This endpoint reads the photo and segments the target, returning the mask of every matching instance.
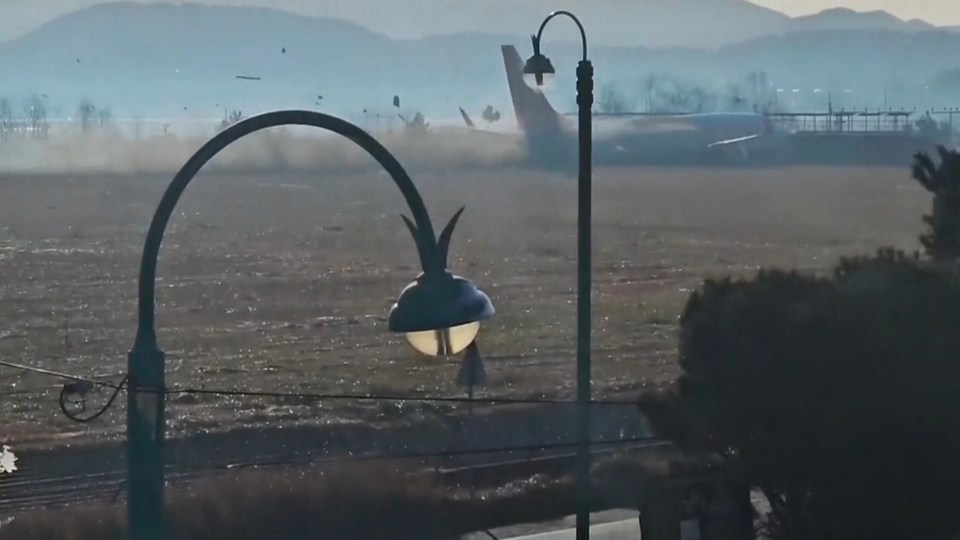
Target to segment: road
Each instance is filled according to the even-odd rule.
[[[591,532],[590,536],[592,540],[638,540],[640,536],[639,520],[635,518],[591,526]],[[510,540],[575,540],[575,528],[564,529],[564,530],[539,533],[525,536],[514,537]]]
[[[591,540],[637,540],[641,537],[637,511],[617,510],[596,513],[591,515]],[[575,539],[575,519],[572,515],[568,517],[554,522],[513,526],[490,531],[496,538],[504,540],[560,540]],[[491,536],[483,532],[464,536],[461,540],[491,540]]]
[[[591,514],[591,532],[590,536],[592,540],[637,540],[641,539],[638,513],[634,510],[612,510]],[[575,540],[575,517],[569,516],[564,519],[548,523],[518,525],[490,531],[495,539],[508,540]],[[698,540],[700,536],[696,519],[681,522],[681,540]],[[754,491],[751,495],[752,504],[762,515],[770,511],[769,504],[759,491]],[[464,536],[461,540],[491,540],[491,536],[484,532]]]

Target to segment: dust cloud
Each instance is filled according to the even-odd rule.
[[[0,143],[0,174],[108,174],[125,175],[148,174],[175,174],[192,155],[213,136],[155,135],[137,138],[111,132],[97,132],[85,135],[73,134],[53,136],[46,140],[37,140],[12,138]],[[275,128],[252,134],[230,145],[209,162],[205,169],[223,171],[289,170],[346,171],[377,167],[376,162],[353,142],[331,134],[317,134],[295,129]],[[515,165],[523,159],[523,148],[519,137],[501,134],[494,135],[463,130],[438,130],[425,133],[394,132],[374,135],[404,166],[420,169],[440,169]]]

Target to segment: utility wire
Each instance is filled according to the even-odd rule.
[[[52,386],[43,386],[12,390],[0,392],[0,396],[11,396],[44,393],[51,390],[59,390],[61,386]]]
[[[566,399],[481,397],[416,396],[383,394],[378,395],[343,393],[313,393],[266,391],[259,391],[173,387],[165,390],[166,395],[188,394],[199,395],[212,395],[242,397],[293,398],[316,400],[396,401],[451,403],[484,403],[497,405],[518,404],[577,405],[578,401]],[[12,368],[90,384],[116,390],[123,385],[65,373],[8,362],[0,361],[0,365]],[[636,404],[634,400],[616,399],[608,400],[590,400],[590,405],[632,406]],[[9,394],[22,393],[56,388],[58,387],[43,387],[36,389],[12,391]],[[145,388],[138,391],[150,393],[151,389]]]
[[[461,397],[429,396],[410,396],[383,394],[376,395],[364,394],[336,393],[296,393],[265,391],[226,390],[208,389],[181,388],[167,389],[167,395],[175,394],[213,395],[243,397],[296,398],[316,400],[399,401],[449,403],[484,403],[497,405],[516,404],[575,405],[579,403],[573,400],[534,398]],[[632,400],[591,400],[590,405],[606,405],[633,406],[637,403]]]
[[[483,397],[410,396],[382,394],[378,395],[341,393],[314,393],[188,388],[172,387],[163,390],[166,395],[209,395],[235,397],[290,398],[316,401],[333,400],[428,403],[482,403],[494,405],[578,405],[578,401],[566,399]],[[62,386],[60,394],[60,408],[67,417],[78,422],[88,422],[102,415],[113,404],[119,393],[130,379],[126,375],[119,384],[6,361],[0,361],[1,366],[73,381]],[[94,387],[109,388],[114,390],[106,405],[91,416],[82,417],[68,410],[69,396],[76,396],[72,403],[79,406],[81,414],[86,411],[85,397]],[[590,400],[589,405],[616,406],[635,406],[636,402],[632,400],[612,399],[610,400]],[[26,389],[0,394],[5,395],[28,394],[40,389]],[[137,390],[143,392],[153,392],[154,390],[147,388]]]
[[[59,403],[61,410],[66,417],[73,421],[80,423],[85,423],[94,420],[102,415],[110,408],[130,377],[124,377],[120,384],[116,386],[111,396],[103,407],[93,414],[89,416],[80,416],[80,413],[86,412],[86,395],[92,387],[84,381],[78,381],[74,383],[65,384],[61,390],[59,399]],[[67,404],[72,401],[74,405],[79,405],[80,409],[79,413],[75,413],[69,410]],[[78,385],[89,385],[86,388]],[[70,396],[77,396],[71,400]]]
[[[581,443],[574,441],[546,443],[473,449],[413,452],[393,454],[354,455],[311,458],[307,457],[301,460],[284,460],[266,461],[234,464],[226,468],[234,468],[278,466],[300,463],[305,464],[316,464],[345,462],[391,461],[470,456],[515,452],[525,452],[576,448]],[[615,439],[603,439],[588,441],[587,445],[591,447],[602,446],[613,446],[636,443],[648,443],[653,446],[670,442],[661,438],[645,436]]]
[[[93,379],[69,374],[61,372],[4,361],[0,361],[0,366],[3,366],[24,371],[36,373],[53,377],[88,383],[97,386],[106,387],[116,389],[118,385],[105,381],[100,381]]]

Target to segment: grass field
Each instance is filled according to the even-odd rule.
[[[168,383],[175,386],[280,391],[460,395],[454,381],[458,363],[417,356],[401,336],[387,334],[385,316],[397,294],[419,271],[414,245],[399,216],[407,211],[398,190],[381,173],[359,170],[335,174],[294,172],[245,174],[202,173],[187,191],[169,227],[161,256],[158,286],[159,340],[168,357]],[[594,379],[597,396],[623,394],[676,377],[675,321],[688,294],[707,276],[750,273],[761,266],[825,268],[843,254],[866,253],[884,244],[915,250],[929,200],[904,168],[785,168],[781,169],[601,168],[595,172],[594,239]],[[146,227],[170,175],[90,176],[0,174],[0,359],[78,374],[122,378],[135,329],[136,275]],[[511,168],[433,169],[412,172],[438,228],[463,204],[467,205],[450,252],[454,271],[472,279],[490,295],[499,313],[482,328],[479,342],[488,362],[489,395],[574,397],[576,194],[574,178]],[[171,433],[181,434],[263,424],[374,420],[388,405],[340,401],[302,406],[301,402],[209,396],[170,396],[168,417]],[[117,437],[123,430],[123,404],[92,424],[73,424],[59,413],[56,390],[30,392],[61,381],[0,367],[0,391],[5,420],[0,439],[19,444]]]

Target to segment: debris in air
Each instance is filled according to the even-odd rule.
[[[16,463],[17,458],[9,446],[3,445],[0,454],[0,473],[14,473],[17,469]]]

